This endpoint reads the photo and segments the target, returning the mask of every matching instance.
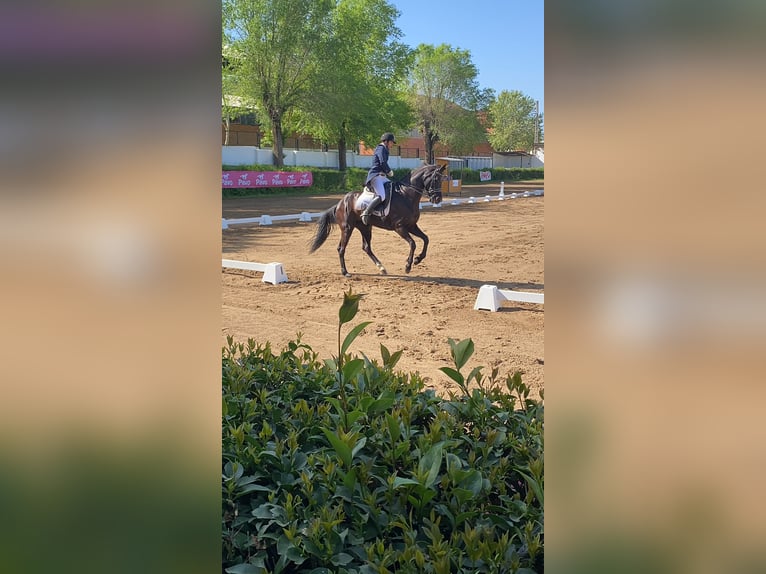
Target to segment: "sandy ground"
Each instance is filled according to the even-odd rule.
[[[505,302],[498,312],[473,310],[480,285],[493,284],[500,288],[542,292],[544,288],[544,196],[423,209],[419,225],[431,239],[427,258],[407,275],[403,272],[409,246],[393,232],[374,228],[371,247],[390,274],[382,276],[361,249],[361,235],[353,234],[345,256],[351,279],[341,276],[336,248],[340,236],[336,226],[325,244],[311,255],[307,247],[315,232],[316,222],[276,222],[271,226],[237,225],[223,231],[223,258],[263,263],[281,262],[289,282],[277,285],[263,283],[261,273],[226,269],[222,270],[222,345],[229,334],[241,342],[251,337],[262,343],[268,341],[278,350],[299,334],[323,359],[337,353],[338,309],[347,290],[364,294],[356,319],[344,327],[344,335],[352,326],[364,321],[372,322],[355,341],[350,350],[379,360],[381,343],[391,351],[404,350],[397,368],[409,372],[418,371],[439,393],[455,386],[438,368],[452,365],[447,339],[473,338],[476,352],[463,371],[467,374],[474,366],[484,366],[486,375],[497,366],[501,375],[521,371],[523,380],[537,393],[544,385],[544,311],[541,305]],[[323,211],[336,203],[340,196],[238,198],[223,201],[223,218],[235,218]],[[461,197],[498,195],[499,185],[465,186]],[[506,193],[544,188],[540,182],[504,186]]]

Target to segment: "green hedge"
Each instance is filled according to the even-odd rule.
[[[313,174],[313,185],[308,188],[287,188],[283,187],[273,188],[227,188],[222,190],[222,198],[265,195],[326,194],[336,193],[340,194],[359,189],[363,186],[368,170],[361,168],[348,168],[345,173],[334,169],[326,169],[310,167],[296,167],[288,166],[277,168],[272,165],[258,165],[238,166],[224,165],[222,170],[247,171],[309,171]],[[490,170],[492,174],[492,182],[506,182],[537,179],[543,179],[543,168],[495,168]],[[479,170],[463,169],[462,174],[464,184],[485,183],[480,181]],[[399,180],[406,178],[411,170],[407,168],[399,168],[394,170],[394,179]]]
[[[495,183],[500,181],[509,182],[544,179],[544,168],[502,168],[497,168],[477,170],[471,169],[464,169],[462,172],[462,180],[463,184],[470,184],[489,183],[480,181],[480,171],[490,171],[492,175],[491,182]]]
[[[346,193],[357,181],[359,188],[363,183],[367,171],[356,168],[349,168],[345,174],[337,170],[308,167],[296,167],[288,166],[278,167],[271,165],[261,165],[238,166],[224,165],[222,170],[247,171],[310,171],[313,177],[313,184],[309,187],[297,187],[293,188],[279,187],[273,188],[269,187],[249,188],[227,188],[222,190],[222,198],[249,196],[268,195],[284,195],[326,193]]]
[[[360,296],[347,293],[340,311],[338,356],[324,362],[299,338],[276,353],[268,343],[235,343],[230,337],[223,353],[222,482],[223,569],[229,574],[302,573],[368,574],[398,572],[469,573],[516,572],[529,574],[543,571],[543,401],[532,400],[518,373],[501,379],[495,369],[487,379],[477,367],[466,377],[462,372],[473,351],[472,340],[449,341],[454,366],[441,369],[456,383],[456,393],[445,399],[426,389],[419,375],[394,371],[402,351],[391,353],[381,344],[381,361],[346,353],[350,343],[370,322],[355,326],[340,345],[341,325],[354,318]]]

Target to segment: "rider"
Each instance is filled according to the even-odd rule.
[[[369,222],[369,217],[372,211],[385,200],[386,194],[385,183],[389,182],[391,177],[394,175],[388,164],[389,152],[392,145],[396,144],[395,137],[392,133],[388,132],[382,135],[379,143],[374,151],[373,162],[364,185],[370,184],[376,194],[362,214],[362,221],[366,226]]]

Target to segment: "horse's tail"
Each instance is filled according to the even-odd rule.
[[[317,229],[314,237],[311,243],[309,252],[312,253],[323,245],[329,235],[332,228],[332,224],[336,222],[336,212],[337,206],[335,206],[323,212],[317,223]]]

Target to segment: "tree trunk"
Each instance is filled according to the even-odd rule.
[[[338,167],[339,171],[343,172],[347,170],[346,151],[346,140],[344,135],[341,135],[338,140]]]
[[[434,157],[433,142],[432,138],[427,135],[426,134],[425,138],[426,164],[434,164]]]
[[[435,164],[435,149],[434,151],[435,144],[438,140],[438,136],[433,131],[429,130],[425,135],[426,157],[426,164]]]
[[[277,111],[272,111],[270,117],[272,126],[273,148],[272,152],[274,165],[281,168],[284,165],[283,160],[283,139],[281,118],[281,114]]]
[[[230,118],[226,117],[224,122],[225,130],[225,136],[224,145],[228,146],[229,145],[230,137]]]
[[[439,140],[438,136],[431,128],[430,122],[425,122],[423,126],[424,144],[425,144],[426,162],[428,164],[435,164],[434,151],[434,145]]]

